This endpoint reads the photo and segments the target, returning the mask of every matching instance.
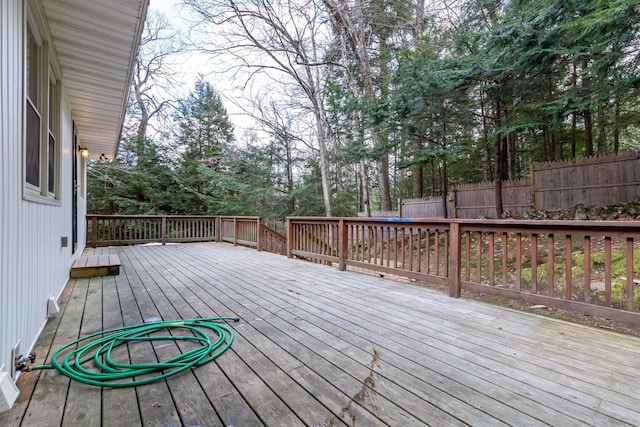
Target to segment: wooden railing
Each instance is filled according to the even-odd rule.
[[[286,237],[269,227],[262,224],[260,224],[260,228],[261,232],[259,241],[261,242],[261,250],[268,252],[284,255],[286,255],[287,241]]]
[[[276,253],[285,253],[286,240],[283,236],[263,225],[259,217],[190,216],[124,216],[102,215],[87,215],[87,245],[94,247],[101,246],[152,243],[178,243],[212,241],[221,241],[253,247],[259,250],[264,250]]]
[[[640,222],[564,221],[440,220],[325,218],[288,218],[287,255],[318,262],[335,263],[342,271],[348,266],[406,277],[448,286],[450,295],[457,298],[463,290],[488,294],[640,324]]]
[[[222,241],[327,264],[336,264],[342,271],[348,267],[406,277],[448,287],[451,296],[459,297],[463,291],[484,293],[598,316],[640,324],[640,222],[576,221],[526,221],[414,219],[316,218],[287,218],[287,237],[265,226],[258,217],[192,216],[119,216],[87,215],[87,246],[98,246],[157,242],[161,243],[176,242]]]

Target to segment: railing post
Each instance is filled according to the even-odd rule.
[[[233,234],[233,242],[234,246],[237,246],[237,242],[238,226],[238,222],[236,217],[234,217],[233,220],[234,227],[232,228],[234,229]]]
[[[286,253],[288,258],[292,258],[293,256],[292,252],[293,248],[293,238],[294,240],[293,231],[293,225],[289,217],[286,220],[287,233],[286,240]]]
[[[460,227],[457,222],[451,222],[449,230],[450,235],[449,240],[449,289],[450,297],[459,298],[461,293],[460,279],[461,261],[461,240]]]
[[[167,226],[167,218],[166,216],[162,216],[161,223],[161,239],[162,245],[166,245],[167,237],[166,238]]]
[[[348,246],[348,240],[347,227],[344,219],[340,219],[338,226],[338,246],[339,268],[340,271],[346,271],[346,262]]]
[[[97,218],[98,217],[94,216],[92,218],[92,244],[93,248],[96,248],[97,246],[98,233]]]
[[[215,221],[214,225],[215,229],[215,241],[217,242],[221,242],[221,217],[217,216],[216,216],[214,220]]]
[[[257,226],[257,238],[256,247],[257,251],[261,251],[261,246],[262,226],[262,222],[260,217],[258,217],[256,222]]]

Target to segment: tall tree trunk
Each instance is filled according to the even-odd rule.
[[[556,141],[554,137],[554,132],[552,127],[548,127],[549,152],[551,153],[552,160],[556,160],[558,158],[557,155],[557,150]]]
[[[369,54],[370,40],[369,23],[365,21],[364,11],[367,4],[361,0],[357,0],[352,4],[346,5],[342,2],[323,0],[323,4],[328,8],[332,22],[338,32],[342,34],[349,46],[358,66],[361,79],[361,88],[363,97],[371,101],[376,99],[376,89],[374,85],[373,69]],[[382,210],[391,210],[391,201],[388,165],[389,161],[388,154],[385,153],[378,163],[378,178],[380,190],[380,204]],[[386,144],[383,135],[387,132],[379,127],[371,129],[371,138],[373,147],[380,148]],[[388,71],[387,65],[384,61],[379,64],[381,76],[385,76]],[[384,49],[386,40],[382,37],[379,41],[381,50]],[[383,83],[379,88],[383,97],[387,91]],[[386,81],[382,77],[381,82]]]
[[[550,157],[549,152],[549,133],[548,126],[549,125],[545,124],[542,129],[543,133],[543,157],[545,161],[553,160],[552,159],[552,154]]]
[[[592,120],[591,111],[587,109],[583,113],[584,124],[585,138],[585,156],[590,157],[588,156],[593,156],[594,152],[593,139],[593,127]]]
[[[383,211],[391,211],[392,207],[390,182],[389,155],[386,151],[388,144],[388,134],[386,129],[382,126],[378,126],[374,133],[378,134],[378,140],[377,144],[385,149],[385,153],[379,163],[379,182],[381,209]],[[380,95],[383,100],[388,99],[388,87],[386,82],[388,77],[389,71],[388,65],[382,54],[380,60]],[[388,49],[386,39],[380,38],[380,51],[384,52]],[[372,99],[375,92],[372,86],[371,91]]]
[[[507,146],[508,144],[508,162],[509,166],[508,177],[509,180],[516,180],[516,165],[517,161],[516,156],[516,148],[517,134],[512,133],[507,136],[508,141]]]
[[[435,161],[433,158],[430,160],[431,170],[431,192],[430,196],[432,197],[436,195],[436,181],[437,183],[436,174],[436,166]]]
[[[584,127],[585,135],[585,155],[588,157],[593,156],[594,152],[593,137],[593,126],[591,108],[587,108],[583,110]],[[582,85],[584,86],[588,86],[588,77],[585,71],[588,67],[588,59],[584,57],[581,61],[581,66],[583,74],[584,73]]]
[[[390,192],[389,165],[389,156],[385,155],[378,163],[378,181],[380,196],[380,209],[383,211],[390,211],[392,208]]]
[[[577,114],[573,112],[572,116],[571,145],[571,158],[574,159],[576,158],[577,135]]]
[[[323,194],[323,199],[325,210],[325,214],[328,218],[332,216],[332,209],[330,185],[330,174],[328,152],[327,148],[325,127],[324,125],[325,121],[321,114],[320,110],[316,107],[315,112],[315,116],[317,133],[317,137],[319,149],[319,164],[320,168]]]
[[[615,154],[618,154],[620,145],[620,103],[617,99],[615,103],[614,119],[614,123],[613,144],[614,144],[613,149]]]
[[[496,215],[499,219],[502,215],[503,211],[502,188],[503,166],[504,165],[503,160],[504,154],[502,150],[502,146],[503,138],[500,136],[496,136],[495,141],[495,176],[494,183]],[[496,107],[496,124],[500,127],[502,123],[501,110],[501,102],[498,100]]]
[[[422,138],[416,137],[413,142],[414,161],[415,163],[412,167],[412,194],[414,198],[422,198],[424,195],[424,169],[423,164],[416,161],[416,156],[422,149]],[[413,41],[414,47],[418,47],[420,44],[424,30],[425,0],[416,0],[415,4],[413,32]]]
[[[571,158],[574,159],[576,158],[577,133],[577,115],[574,111],[572,114],[572,120],[571,143]],[[572,86],[574,90],[577,85],[577,67],[575,61],[572,66]]]
[[[501,180],[505,181],[509,179],[509,170],[508,147],[508,135],[502,135],[500,139],[501,139],[501,156],[500,158],[502,163],[501,166]],[[503,106],[503,110],[501,110],[502,115],[499,119],[501,125],[508,125],[508,111],[505,101],[498,104]]]
[[[366,163],[364,159],[360,159],[360,168],[362,184],[362,199],[366,214],[367,217],[371,217],[371,210],[369,192],[369,181]]]
[[[286,160],[285,164],[287,177],[287,193],[290,199],[289,201],[288,214],[293,214],[295,211],[295,198],[292,196],[295,186],[293,174],[293,158],[291,150],[291,141],[287,139],[285,142],[285,150]]]
[[[442,159],[440,168],[441,176],[441,183],[440,181],[441,189],[441,195],[443,214],[443,218],[448,218],[447,199],[448,201],[448,187],[447,164],[446,159]]]
[[[412,196],[415,198],[419,198],[423,197],[424,191],[424,185],[423,168],[422,164],[417,162],[416,157],[422,148],[422,144],[420,138],[416,138],[413,143],[414,161],[415,163],[412,167]]]
[[[501,163],[501,181],[505,181],[509,179],[508,171],[509,167],[508,158],[508,136],[501,136],[500,140],[501,142],[501,147],[500,151],[501,155],[500,157]]]
[[[484,98],[481,93],[480,102],[481,111],[482,127],[482,131],[483,139],[485,150],[485,163],[483,175],[484,175],[484,180],[488,181],[492,180],[493,175],[491,161],[492,154],[491,151],[491,145],[489,139],[489,133],[487,127],[488,126],[487,121],[485,110]]]
[[[501,168],[502,163],[500,159],[501,156],[500,151],[500,138],[496,138],[495,151],[496,149],[496,168],[494,184],[495,199],[496,213],[497,218],[501,218],[503,211],[502,188],[502,181],[500,177],[502,174]]]
[[[599,130],[598,137],[597,152],[599,156],[606,155],[607,151],[606,144],[606,117],[604,108],[601,104],[597,109],[598,125]]]

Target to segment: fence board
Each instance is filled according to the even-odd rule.
[[[533,209],[546,210],[567,210],[579,204],[589,205],[603,205],[630,201],[640,197],[640,153],[627,153],[623,154],[575,159],[537,164],[532,167],[530,178],[516,181],[506,181],[502,183],[503,208],[513,213],[523,213]],[[448,217],[465,219],[482,218],[496,218],[495,205],[495,184],[491,182],[459,185],[449,197]],[[402,200],[402,218],[425,218],[444,217],[442,207],[442,197],[438,197]]]

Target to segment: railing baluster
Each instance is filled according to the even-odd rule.
[[[634,280],[633,264],[634,252],[634,242],[633,238],[626,238],[626,288],[627,310],[632,312],[634,309]]]
[[[436,276],[440,275],[441,254],[440,247],[440,230],[436,228],[435,233],[435,240],[434,244],[435,254],[434,253],[436,265],[435,266],[435,272]]]
[[[449,286],[450,297],[460,297],[461,291],[460,276],[461,254],[461,244],[460,225],[455,222],[450,224],[449,234],[451,233],[450,247],[452,264],[450,269]]]
[[[450,231],[445,230],[444,233],[444,247],[443,245],[444,251],[444,267],[445,271],[444,276],[448,277],[449,275],[450,269],[449,254],[450,250],[449,246],[450,242],[449,241],[449,237]]]
[[[419,227],[417,230],[417,271],[420,272],[422,271],[421,261],[422,247],[422,227]]]
[[[571,240],[571,236],[566,234],[565,239],[565,293],[564,298],[569,300],[573,299],[572,278],[572,261]]]
[[[538,235],[534,232],[531,237],[531,253],[532,285],[532,290],[534,294],[538,294],[537,259],[537,241]]]
[[[584,249],[584,282],[583,299],[585,303],[591,303],[591,236],[584,236],[584,241],[583,245]]]
[[[547,295],[552,296],[555,294],[554,287],[555,283],[554,272],[555,251],[554,238],[554,234],[548,234],[547,251],[548,257],[547,262]]]
[[[405,242],[406,238],[405,231],[405,227],[401,227],[400,229],[402,233],[402,242],[400,243],[402,246],[401,256],[402,260],[402,266],[399,268],[405,269],[405,262],[406,252]]]
[[[413,253],[414,249],[413,248],[414,244],[413,233],[414,229],[411,227],[408,228],[409,236],[409,240],[408,244],[409,254],[408,253],[409,261],[409,271],[413,271],[413,257],[414,257]]]
[[[394,261],[393,268],[397,268],[398,262],[398,228],[394,226]]]
[[[522,233],[516,233],[516,237],[515,260],[516,264],[515,287],[518,292],[521,290],[522,265]]]
[[[495,233],[490,231],[489,236],[488,258],[489,264],[489,283],[491,286],[495,286],[495,276],[494,265]]]
[[[476,234],[476,277],[477,283],[482,283],[482,255],[483,237],[483,233],[479,230]]]
[[[425,252],[426,273],[429,274],[431,273],[431,258],[430,254],[431,250],[431,231],[428,227],[426,230]]]
[[[98,238],[98,218],[94,216],[93,218],[92,216],[92,234],[93,248],[97,248]]]
[[[388,267],[390,266],[391,248],[391,243],[393,238],[391,229],[390,225],[386,227],[387,231],[387,236],[386,265]]]
[[[461,234],[461,236],[464,236],[465,242],[464,248],[465,254],[465,279],[467,282],[470,281],[470,272],[471,256],[470,252],[471,252],[471,231],[466,231]]]
[[[508,246],[507,237],[508,237],[507,233],[501,233],[502,257],[503,258],[502,265],[502,286],[507,287],[508,283],[507,273],[508,255]]]
[[[612,303],[611,299],[612,291],[612,240],[610,236],[606,236],[605,239],[605,306],[611,307]]]

